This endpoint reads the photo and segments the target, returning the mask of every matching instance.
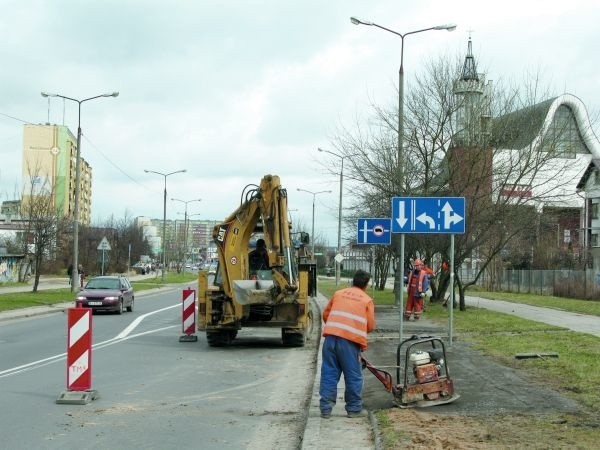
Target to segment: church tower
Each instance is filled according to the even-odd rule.
[[[462,73],[459,79],[454,82],[453,91],[456,97],[457,109],[454,115],[454,126],[455,132],[452,145],[456,147],[467,148],[477,147],[484,148],[487,144],[489,137],[491,114],[491,82],[486,82],[484,74],[477,73],[476,63],[472,51],[472,41],[469,36],[467,54],[464,61]]]

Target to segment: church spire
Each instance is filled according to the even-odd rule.
[[[456,110],[453,116],[456,133],[453,137],[453,145],[460,147],[485,147],[489,138],[489,133],[491,114],[491,82],[486,82],[485,73],[478,74],[472,50],[471,36],[469,36],[468,45],[468,51],[464,63],[462,73],[458,74],[458,78],[453,82],[453,91],[456,97]]]
[[[468,50],[465,59],[462,73],[461,80],[468,81],[479,81],[479,77],[478,77],[476,65],[474,57],[472,53],[472,41],[469,35],[468,46]]]

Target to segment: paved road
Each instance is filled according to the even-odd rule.
[[[37,448],[41,449],[78,448],[130,448],[159,449],[189,447],[208,449],[297,449],[304,429],[307,396],[312,384],[318,342],[316,333],[303,349],[282,347],[280,329],[247,329],[240,333],[234,344],[226,348],[209,348],[202,332],[197,342],[179,343],[181,332],[181,285],[140,292],[137,296],[134,312],[121,315],[98,314],[93,317],[93,388],[99,391],[100,397],[87,405],[56,405],[55,400],[65,387],[66,371],[63,352],[66,345],[65,315],[56,307],[36,307],[39,316],[0,321],[0,344],[3,350],[0,368],[0,389],[3,393],[0,421],[10,432],[3,438],[3,448]]]

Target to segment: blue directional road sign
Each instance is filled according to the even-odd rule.
[[[385,245],[391,243],[391,218],[359,218],[357,221],[357,244],[381,244]]]
[[[392,202],[392,233],[430,233],[461,234],[465,232],[465,197],[393,197]]]

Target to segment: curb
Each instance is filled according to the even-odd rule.
[[[319,399],[320,369],[321,361],[319,357],[322,350],[323,341],[319,332],[319,343],[316,355],[316,370],[312,385],[312,393],[309,400],[307,418],[299,449],[304,450],[343,448],[337,445],[341,442],[354,442],[354,449],[366,450],[383,449],[378,444],[378,428],[375,416],[369,411],[367,420],[347,419],[344,412],[343,400],[336,405],[330,419],[322,419],[320,415]],[[313,298],[319,312],[319,331],[321,330],[322,302],[327,300],[319,292],[318,296],[323,298],[320,303],[318,298]],[[338,396],[343,399],[343,376],[338,387]]]

